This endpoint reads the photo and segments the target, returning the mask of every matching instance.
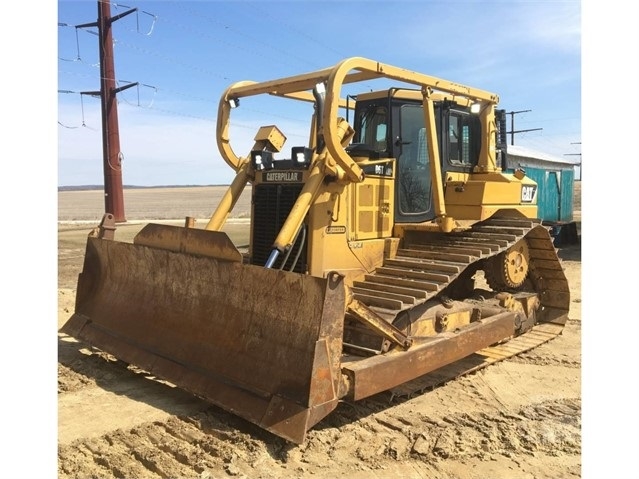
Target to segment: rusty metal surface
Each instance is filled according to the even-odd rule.
[[[342,277],[337,275],[324,279],[131,244],[88,238],[84,268],[79,279],[75,313],[63,327],[62,331],[171,382],[293,442],[301,442],[308,428],[335,408],[344,389],[339,367],[342,344],[345,295]]]
[[[115,235],[116,228],[116,224],[115,219],[113,215],[109,213],[105,213],[98,227],[94,228],[88,235],[92,237],[97,237],[102,239],[113,240]]]
[[[359,301],[354,299],[348,304],[347,313],[354,318],[367,326],[377,333],[403,349],[407,349],[411,346],[412,342],[404,333],[378,315],[376,313]]]
[[[164,249],[176,252],[208,256],[222,260],[242,262],[242,255],[224,232],[206,230],[150,223],[145,226],[134,238],[134,244]]]
[[[506,342],[485,348],[457,362],[445,366],[425,375],[402,384],[389,390],[390,398],[405,398],[431,389],[448,381],[483,368],[500,361],[530,350],[547,342],[561,334],[564,326],[551,323],[543,323],[535,326],[529,331]]]
[[[511,312],[503,312],[471,324],[458,332],[443,333],[431,339],[415,340],[411,348],[405,351],[393,351],[389,353],[343,363],[343,371],[349,377],[351,389],[348,395],[350,399],[359,400],[377,393],[387,390],[461,359],[479,350],[513,335],[515,314]]]

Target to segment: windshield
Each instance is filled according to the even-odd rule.
[[[369,146],[372,151],[383,152],[388,151],[387,138],[387,107],[372,104],[358,114],[356,129],[359,134],[359,138],[358,142]]]

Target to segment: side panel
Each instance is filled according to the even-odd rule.
[[[393,219],[394,176],[385,177],[369,176],[362,182],[351,186],[353,192],[352,205],[352,220],[350,237],[354,240],[364,240],[390,237],[392,235]]]
[[[309,274],[323,278],[329,271],[338,271],[345,276],[345,283],[349,284],[371,272],[382,263],[386,246],[386,239],[392,235],[393,217],[392,201],[393,197],[393,177],[368,176],[362,183],[345,185],[337,183],[329,183],[310,209],[308,217],[309,233]]]
[[[469,175],[458,173],[447,173],[448,178],[445,189],[446,213],[457,220],[473,220],[477,221],[487,219],[499,210],[517,210],[521,215],[531,218],[536,218],[538,214],[537,204],[533,202],[522,202],[522,187],[528,183],[532,185],[530,179],[518,180],[513,174],[497,172],[493,173],[478,173]]]

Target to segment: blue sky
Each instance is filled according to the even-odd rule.
[[[581,6],[579,1],[396,1],[312,1],[256,2],[252,1],[127,2],[111,5],[112,16],[138,7],[138,11],[113,23],[115,70],[118,87],[139,81],[140,85],[119,93],[118,113],[124,184],[140,185],[193,184],[227,184],[234,174],[219,156],[215,141],[215,120],[219,95],[233,82],[243,80],[263,81],[328,67],[349,56],[361,56],[488,90],[501,96],[500,106],[508,111],[532,110],[515,116],[515,130],[543,129],[515,135],[515,143],[569,161],[578,161],[581,148]],[[97,1],[59,1],[58,6],[58,144],[58,185],[103,184],[100,100],[80,93],[99,90],[99,61],[97,28],[75,29],[76,25],[97,21]],[[289,146],[305,142],[308,115],[298,116],[281,103],[273,116],[267,106],[245,108],[234,127],[240,154],[247,154],[258,125],[276,123],[287,133]]]

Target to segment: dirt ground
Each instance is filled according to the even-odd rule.
[[[59,332],[58,337],[58,477],[63,478],[288,478],[293,477],[336,478],[454,478],[459,479],[582,478],[581,303],[581,245],[573,245],[558,249],[571,289],[570,318],[562,335],[531,351],[407,399],[390,400],[385,393],[353,404],[344,403],[309,432],[305,444],[295,447],[245,421],[131,367],[127,367]],[[86,236],[99,216],[101,197],[77,193],[59,195],[58,264],[58,328],[73,312],[77,275],[81,269]],[[130,197],[130,211],[151,209],[153,189]],[[202,211],[189,211],[180,216],[205,217],[212,192],[202,189]],[[129,239],[141,225],[134,221],[117,229],[116,238]],[[177,197],[192,201],[197,195],[189,189],[165,193],[173,197],[172,209]],[[237,220],[229,225],[232,240],[242,242],[242,222]],[[73,203],[86,205],[98,201],[79,217]],[[159,220],[172,217],[158,212]]]

